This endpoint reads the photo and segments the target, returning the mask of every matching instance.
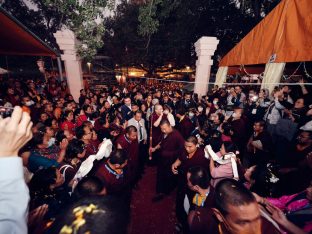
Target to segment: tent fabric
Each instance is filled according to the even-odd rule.
[[[21,23],[15,18],[7,12],[2,8],[0,6],[0,54],[5,55],[21,55],[42,56],[46,56],[57,57],[58,53],[51,48],[46,44],[43,41],[30,31]]]
[[[282,0],[275,8],[226,55],[220,62],[220,66],[250,65],[259,64],[265,64],[269,62],[281,63],[282,62],[312,61],[312,0]],[[271,56],[274,55],[275,59]]]
[[[243,75],[256,74],[260,74],[264,72],[265,68],[265,66],[264,65],[258,66],[260,65],[256,65],[254,66],[243,66],[245,67],[239,66],[232,66],[228,68],[227,76],[228,75],[234,75],[238,74]]]
[[[219,67],[218,72],[217,70],[215,85],[218,85],[218,87],[221,87],[226,80],[226,79],[228,72],[228,67]]]
[[[268,89],[270,94],[273,91],[276,84],[280,83],[281,78],[284,72],[284,70],[286,63],[267,63],[265,68],[264,77],[261,85],[261,89]]]

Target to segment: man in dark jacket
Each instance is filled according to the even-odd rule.
[[[132,118],[132,116],[131,99],[130,97],[125,97],[124,100],[124,105],[121,106],[121,110],[122,118],[123,122],[127,121]]]

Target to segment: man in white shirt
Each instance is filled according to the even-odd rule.
[[[128,126],[133,126],[137,128],[137,137],[139,144],[139,159],[138,174],[138,178],[136,179],[139,179],[144,170],[144,165],[147,160],[148,156],[147,143],[147,133],[144,119],[142,119],[142,111],[139,110],[135,112],[134,117],[129,120],[128,122]]]
[[[132,118],[128,121],[128,126],[135,126],[137,128],[137,132],[138,136],[137,138],[139,143],[141,143],[146,144],[147,140],[147,132],[145,126],[145,122],[143,118],[142,120],[142,113],[139,109],[137,112],[136,110],[134,117]]]
[[[32,124],[29,114],[23,111],[20,107],[16,106],[10,118],[0,119],[0,234],[5,234],[16,233],[20,234],[27,233],[27,219],[28,213],[29,191],[24,179],[22,159],[17,156],[20,149],[32,138],[32,134],[31,130]]]

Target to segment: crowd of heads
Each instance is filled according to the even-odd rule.
[[[79,100],[75,100],[64,82],[52,77],[48,81],[36,80],[3,79],[0,85],[0,105],[6,108],[0,113],[5,116],[11,107],[18,105],[31,115],[33,123],[33,138],[20,152],[27,173],[26,178],[31,193],[30,210],[35,209],[44,204],[49,204],[49,209],[43,220],[50,221],[61,216],[66,217],[61,226],[59,223],[49,230],[49,221],[44,228],[48,231],[54,230],[66,232],[66,228],[75,233],[84,233],[87,229],[79,227],[74,221],[78,219],[74,207],[80,207],[84,220],[92,229],[87,230],[91,233],[107,233],[96,231],[97,225],[104,225],[100,229],[112,233],[126,232],[127,218],[114,200],[109,198],[104,183],[92,173],[83,179],[73,188],[73,179],[79,167],[90,155],[95,155],[103,139],[109,139],[114,143],[119,136],[123,134],[131,141],[139,140],[139,130],[134,126],[128,126],[128,121],[132,118],[137,121],[144,120],[149,135],[150,117],[153,113],[159,115],[165,114],[169,118],[160,122],[159,127],[164,135],[170,134],[175,128],[179,130],[179,123],[185,119],[189,120],[192,126],[189,132],[180,131],[185,139],[185,149],[188,154],[192,154],[199,148],[208,145],[223,158],[229,153],[235,153],[239,174],[239,179],[226,178],[215,185],[209,168],[198,166],[191,168],[187,173],[186,184],[190,190],[199,193],[213,185],[215,192],[215,204],[214,211],[215,217],[234,233],[238,233],[247,226],[252,230],[256,230],[261,223],[257,202],[253,192],[263,197],[275,197],[302,192],[309,187],[312,173],[312,103],[310,90],[303,86],[286,86],[276,87],[271,94],[267,89],[255,87],[234,85],[220,88],[214,87],[205,95],[201,97],[184,89],[181,83],[156,82],[152,83],[141,81],[129,82],[124,86],[105,87],[99,90],[81,89]],[[124,151],[115,147],[106,162],[115,171],[127,168],[128,158]],[[247,224],[239,220],[240,216],[234,207],[247,206],[248,220],[252,220]],[[102,220],[106,220],[114,229],[107,228]],[[99,202],[99,196],[107,197]],[[61,210],[70,206],[65,213]],[[113,232],[116,227],[122,229]]]

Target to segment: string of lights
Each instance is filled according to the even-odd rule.
[[[308,72],[306,68],[305,61],[303,64],[305,74],[308,78],[312,78],[312,77]]]

